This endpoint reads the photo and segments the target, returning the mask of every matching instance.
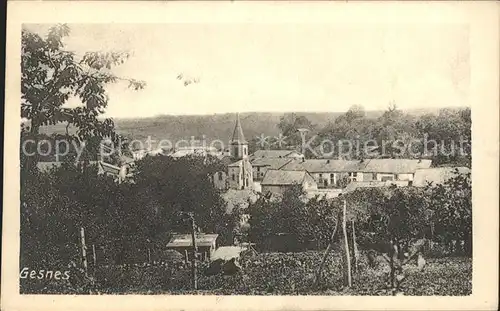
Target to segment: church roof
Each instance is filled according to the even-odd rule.
[[[261,183],[262,186],[267,185],[284,185],[301,184],[309,173],[305,171],[290,171],[278,170],[268,169],[265,174],[262,182]]]
[[[235,127],[233,133],[231,141],[231,143],[247,143],[247,141],[245,139],[241,125],[239,114],[237,114],[237,118]]]

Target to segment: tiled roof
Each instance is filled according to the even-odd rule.
[[[413,185],[417,187],[422,187],[426,186],[429,182],[433,184],[441,184],[445,182],[449,179],[455,176],[456,172],[459,174],[465,174],[470,173],[470,169],[466,167],[437,167],[439,168],[434,168],[420,169],[416,170],[413,181]]]
[[[263,158],[282,158],[287,156],[295,152],[297,152],[293,150],[256,150],[251,156],[252,159]]]
[[[360,171],[364,164],[359,161],[349,160],[318,159],[308,159],[304,161],[298,160],[289,163],[282,168],[284,170],[297,170],[295,171],[305,170],[311,173],[334,172],[353,172]]]
[[[252,169],[252,165],[251,164],[248,160],[249,159],[242,159],[244,160],[239,160],[228,165],[228,167],[235,167],[240,166],[243,162],[244,167],[246,170],[250,170]]]
[[[262,186],[269,185],[284,185],[301,184],[304,180],[306,176],[307,172],[303,171],[297,171],[275,170],[267,170],[261,183]]]
[[[212,261],[214,261],[220,259],[225,260],[229,260],[233,258],[238,258],[242,252],[246,250],[247,249],[239,246],[221,246],[214,252],[210,259]]]
[[[107,173],[118,176],[120,173],[120,167],[107,163],[103,162],[99,162],[100,165],[104,173]]]
[[[57,168],[61,166],[63,162],[61,161],[52,161],[48,162],[42,161],[44,162],[39,162],[38,161],[37,166],[40,171],[48,171],[53,168]],[[90,166],[91,165],[96,164],[99,162],[97,161],[89,161]],[[76,163],[75,164],[76,166]]]
[[[290,162],[294,160],[290,158],[257,158],[251,161],[252,166],[267,166],[271,169],[279,169],[281,168]]]
[[[167,246],[168,247],[188,247],[192,246],[192,236],[189,234],[174,234]],[[196,242],[197,246],[211,246],[214,241],[216,241],[218,234],[197,234],[196,237]]]
[[[406,159],[367,159],[364,168],[360,171],[364,172],[385,173],[415,173],[416,170],[419,169],[429,168],[433,162],[430,160]]]
[[[231,167],[235,167],[240,166],[243,161],[244,160],[239,160],[237,161],[232,163],[227,166]]]
[[[410,182],[406,181],[357,181],[349,183],[345,188],[344,188],[342,192],[345,193],[351,192],[359,188],[372,188],[385,187],[389,187],[393,185],[400,187],[408,186]]]
[[[215,149],[213,148],[203,148],[199,147],[201,148],[180,148],[168,154],[168,156],[175,158],[178,158],[191,155],[204,156],[208,155],[212,155],[218,157],[222,155],[222,154]]]

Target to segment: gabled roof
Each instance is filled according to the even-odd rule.
[[[280,169],[287,164],[292,161],[294,160],[290,158],[257,158],[252,161],[251,162],[252,166],[265,166],[270,168],[271,169]]]
[[[167,247],[175,248],[176,247],[192,247],[192,236],[189,234],[176,234],[172,236],[170,241],[167,245]],[[202,234],[198,233],[195,238],[197,246],[211,246],[218,236],[218,234]]]
[[[233,258],[239,258],[241,253],[246,250],[246,248],[239,246],[221,246],[214,252],[210,259],[212,261],[214,261],[220,259],[225,260],[229,260]]]
[[[319,173],[342,172],[353,172],[360,171],[363,166],[364,166],[362,162],[355,160],[345,160],[323,159],[308,159],[304,161],[298,160],[289,163],[282,168],[284,170],[293,170],[297,171],[304,170],[310,173]]]
[[[365,159],[366,165],[362,170],[363,172],[384,173],[415,173],[416,170],[419,169],[429,168],[433,162],[430,160],[408,159]]]
[[[271,170],[267,170],[261,183],[262,186],[269,185],[285,185],[302,184],[302,183],[308,174],[306,171],[293,171],[279,170],[275,170],[269,169]]]
[[[231,143],[247,143],[246,139],[245,139],[241,125],[239,114],[237,114],[237,118],[235,127],[233,131],[232,140],[231,138]]]
[[[420,169],[416,170],[413,181],[413,185],[417,187],[425,187],[428,183],[437,184],[441,184],[454,177],[456,173],[461,174],[466,174],[470,173],[470,169],[466,167],[437,167],[439,168],[434,168]]]
[[[219,157],[223,156],[221,152],[217,151],[217,149],[212,147],[184,147],[180,148],[175,149],[177,150],[172,150],[171,152],[167,154],[170,157],[175,158],[179,158],[192,155],[195,156],[203,156],[210,155],[218,157]]]
[[[406,181],[356,181],[348,184],[341,192],[346,193],[351,192],[359,188],[378,188],[389,187],[393,185],[397,185],[395,186],[400,187],[408,186],[410,182]]]
[[[228,165],[228,167],[237,167],[241,165],[243,165],[246,170],[250,170],[252,169],[252,165],[251,164],[248,160],[249,159],[241,159],[243,160],[239,160]]]
[[[103,172],[118,176],[120,173],[120,167],[104,162],[100,161],[99,164]]]
[[[134,162],[134,159],[130,157],[125,155],[121,155],[119,160],[121,165],[129,164]]]
[[[237,161],[232,163],[227,166],[229,167],[237,167],[241,165],[243,161],[244,160],[239,160]]]
[[[252,159],[263,158],[283,158],[288,156],[292,154],[293,153],[298,153],[297,151],[293,150],[257,150],[250,156]]]
[[[221,154],[222,155],[216,156],[219,158],[223,165],[227,166],[231,164],[231,160],[232,160],[230,156]]]
[[[37,163],[37,167],[39,170],[43,172],[48,171],[54,168],[58,168],[61,167],[64,162],[60,161],[42,161]],[[89,161],[89,165],[97,164],[99,162],[97,161]],[[75,166],[79,164],[84,162],[77,162],[76,164],[75,162]]]

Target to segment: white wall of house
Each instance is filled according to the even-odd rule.
[[[249,188],[253,188],[253,174],[252,170],[244,171],[243,166],[243,162],[240,162],[238,166],[232,166],[228,167],[228,175],[227,177],[229,188],[236,189]]]
[[[342,176],[346,176],[352,181],[363,181],[363,172],[352,172],[348,173],[342,172],[323,172],[321,173],[317,173],[311,174],[313,177],[317,184],[318,188],[328,188],[337,187],[337,183],[344,177]]]
[[[303,184],[303,188],[307,193],[307,191],[316,190],[318,189],[318,185],[317,184],[313,178],[306,178],[306,179]]]
[[[413,178],[414,174],[410,173],[406,173],[404,174],[398,174],[397,176],[397,180],[408,181],[413,181]]]
[[[397,176],[396,174],[388,173],[377,173],[377,181],[383,181],[396,180]]]
[[[268,193],[270,192],[274,194],[284,194],[286,190],[292,186],[293,185],[261,185],[261,189],[262,193]],[[307,178],[306,176],[306,178],[302,184],[303,190],[307,192],[307,191],[316,190],[318,189],[317,185],[313,178]]]
[[[328,187],[332,187],[336,184],[339,177],[338,173],[326,172],[320,172],[322,173],[317,173],[311,174],[317,184],[317,187],[322,188]]]
[[[220,171],[221,172],[216,172],[213,176],[213,183],[215,188],[220,189],[226,189],[227,187],[227,176],[226,172]]]
[[[241,162],[239,166],[232,166],[228,168],[228,175],[229,187],[233,189],[241,189],[241,187],[243,183],[243,177],[241,173],[242,169],[241,168]]]
[[[256,180],[262,180],[264,176],[266,171],[267,171],[269,167],[267,166],[253,166],[252,170],[253,172],[253,178]]]
[[[397,181],[395,180],[406,181],[413,181],[413,178],[414,174],[410,173],[397,174],[393,173],[376,173],[376,179],[374,180],[381,181],[385,181],[390,180]],[[368,173],[366,174],[370,174],[372,173]]]
[[[260,182],[256,182],[254,181],[253,185],[253,189],[257,192],[262,192],[262,188]]]
[[[279,195],[283,194],[286,190],[287,186],[279,185],[261,185],[262,194],[263,193],[281,194]]]

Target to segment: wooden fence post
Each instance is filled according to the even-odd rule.
[[[94,267],[97,265],[96,254],[95,244],[92,245],[93,253],[93,263]]]
[[[197,254],[196,235],[196,226],[194,218],[194,215],[191,215],[192,233],[191,232],[192,237],[193,251],[192,249],[193,254],[192,261],[192,281],[193,289],[197,291],[197,257],[196,259]]]
[[[327,258],[333,246],[334,240],[335,235],[336,235],[340,213],[338,213],[335,222],[334,230],[333,231],[330,238],[330,241],[324,254],[321,262],[316,273],[314,285],[316,288],[320,283],[322,271],[323,268]]]
[[[355,228],[355,224],[354,220],[351,221],[352,229],[352,234],[353,246],[354,264],[354,272],[357,273],[358,271],[359,260],[359,256],[356,239]]]
[[[88,277],[88,268],[86,254],[85,235],[84,229],[82,226],[80,232],[81,242],[82,260],[85,276],[86,277]]]
[[[346,214],[347,214],[346,200],[344,198],[343,215],[343,223],[342,221],[344,239],[345,247],[346,260],[347,278],[347,286],[350,287],[352,286],[351,264],[350,253],[347,232]]]

